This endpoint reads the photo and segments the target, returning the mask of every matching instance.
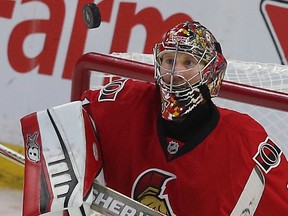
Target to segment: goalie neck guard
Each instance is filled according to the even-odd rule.
[[[222,54],[220,45],[210,31],[198,22],[186,21],[167,31],[162,42],[155,45],[154,50],[154,59],[156,84],[159,86],[160,90],[162,106],[162,117],[166,120],[177,120],[181,119],[198,105],[209,99],[217,96],[224,76],[227,65],[226,59]],[[201,90],[204,85],[208,87],[210,95],[203,94]]]

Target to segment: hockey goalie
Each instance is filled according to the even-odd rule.
[[[225,72],[227,63],[221,49],[220,45],[210,31],[197,22],[188,21],[179,24],[168,31],[162,41],[154,48],[155,74],[155,84],[123,78],[110,83],[100,90],[88,90],[82,97],[82,102],[75,102],[24,117],[21,122],[26,151],[24,206],[24,215],[35,215],[51,212],[64,211],[72,215],[80,214],[85,215],[90,206],[96,203],[111,209],[114,215],[147,215],[128,207],[124,201],[113,202],[111,197],[95,198],[92,191],[94,178],[103,172],[104,185],[164,215],[173,216],[224,216],[228,215],[283,216],[288,215],[288,162],[279,145],[269,136],[261,125],[248,115],[216,106],[212,99],[218,95]]]

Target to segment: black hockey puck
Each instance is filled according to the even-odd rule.
[[[100,26],[101,22],[101,15],[99,10],[96,4],[94,3],[89,3],[84,6],[82,11],[82,15],[84,22],[89,29],[98,28]]]

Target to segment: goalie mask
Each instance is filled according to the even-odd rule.
[[[166,120],[175,120],[180,119],[194,109],[198,105],[211,97],[217,96],[226,70],[227,63],[222,53],[220,45],[216,40],[212,33],[199,23],[187,21],[179,24],[167,32],[162,42],[154,46],[154,59],[156,84],[159,86],[160,90],[162,106],[162,117]]]

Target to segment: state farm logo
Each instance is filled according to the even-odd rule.
[[[282,64],[287,65],[288,63],[288,21],[287,23],[288,17],[288,1],[286,0],[262,0],[260,5],[261,11],[262,14],[268,29],[270,33],[278,53]]]
[[[1,47],[1,51],[6,51],[9,67],[3,69],[8,71],[12,69],[16,72],[23,74],[26,73],[34,73],[36,68],[37,73],[51,76],[63,70],[61,75],[63,79],[71,79],[73,70],[75,63],[82,55],[87,47],[93,48],[95,46],[99,52],[98,46],[95,42],[95,34],[91,37],[92,39],[89,44],[88,30],[82,20],[82,9],[86,1],[69,1],[69,5],[66,0],[50,1],[40,1],[34,0],[22,1],[4,0],[0,2],[1,37],[9,39],[1,43],[7,44],[7,47]],[[134,44],[141,49],[137,52],[151,53],[155,43],[161,38],[167,29],[185,20],[193,20],[190,14],[185,14],[179,11],[173,14],[167,14],[165,8],[146,6],[139,2],[135,1],[124,1],[102,0],[98,5],[101,12],[102,23],[109,26],[109,35],[112,35],[111,41],[107,35],[104,40],[100,37],[96,39],[100,41],[100,49],[108,49],[104,52],[110,53],[115,52],[128,52],[129,48]],[[140,30],[136,37],[133,29],[138,26],[144,27],[145,34]],[[98,32],[105,35],[105,30]],[[63,51],[67,55],[62,55]],[[56,67],[60,64],[60,69]]]

